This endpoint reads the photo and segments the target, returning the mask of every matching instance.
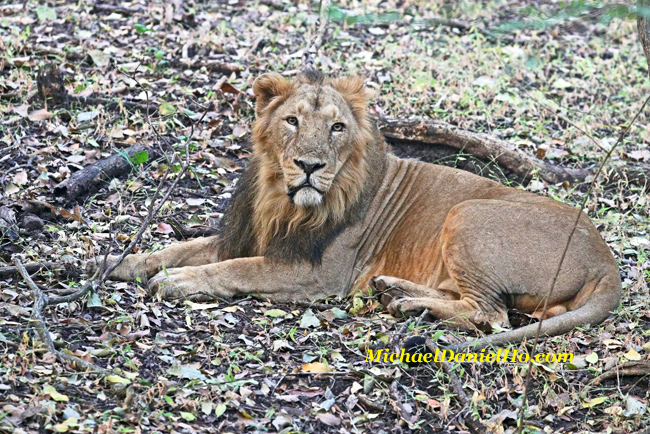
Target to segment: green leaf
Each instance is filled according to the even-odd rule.
[[[139,33],[144,33],[153,31],[153,30],[148,28],[141,24],[137,23],[138,24],[134,24],[134,26],[135,30]]]
[[[335,307],[332,308],[331,311],[334,315],[336,319],[346,319],[349,317],[348,316],[347,312],[339,308]]]
[[[319,327],[320,325],[320,321],[316,316],[311,309],[307,309],[303,315],[302,319],[301,320],[300,327],[304,328],[315,327]]]
[[[361,297],[354,297],[353,300],[353,306],[350,310],[349,308],[349,313],[352,315],[357,315],[361,313],[365,308],[365,303]]]
[[[41,5],[37,7],[37,15],[39,20],[42,21],[46,21],[55,20],[57,19],[57,15],[54,9],[50,8],[51,7]]]
[[[148,161],[149,160],[149,156],[147,151],[144,151],[136,153],[131,158],[131,161],[135,164],[142,164]]]
[[[175,365],[168,370],[168,374],[191,380],[194,379],[206,380],[206,377],[197,369],[191,366],[185,365]]]
[[[591,364],[595,364],[598,360],[599,358],[597,353],[595,352],[591,352],[593,353],[588,354],[585,358],[586,361]]]
[[[177,112],[175,108],[172,104],[165,102],[164,102],[160,105],[159,109],[159,113],[164,116],[170,115]]]
[[[88,298],[87,303],[87,307],[103,307],[103,304],[101,299],[98,294],[93,292]]]
[[[265,311],[265,316],[268,316],[274,318],[284,316],[286,315],[286,312],[280,309],[273,309],[266,312]]]
[[[191,422],[195,420],[196,418],[197,417],[193,414],[189,412],[180,412],[181,417],[187,421],[187,422]]]
[[[437,332],[433,334],[432,339],[431,337],[432,342],[436,342],[445,332],[444,330],[438,330],[440,331],[435,331]]]
[[[216,417],[220,417],[226,411],[227,407],[225,404],[221,404],[217,405],[214,411]]]
[[[56,389],[52,386],[48,384],[49,385],[45,385],[43,389],[43,393],[50,395],[50,397],[54,400],[59,402],[64,401],[69,401],[69,400],[68,396],[62,394],[56,391]]]
[[[590,400],[589,402],[583,403],[583,408],[590,408],[598,405],[601,404],[607,400],[607,397],[598,397]]]
[[[132,382],[124,378],[117,375],[111,375],[106,377],[106,380],[112,383],[129,384]]]

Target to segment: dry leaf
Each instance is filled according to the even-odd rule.
[[[341,423],[341,419],[334,415],[330,413],[318,413],[315,417],[323,423],[330,426],[339,426]]]
[[[53,117],[52,113],[45,109],[40,109],[42,110],[37,110],[30,113],[29,113],[28,117],[30,121],[40,121],[49,119]]]
[[[312,362],[314,363],[309,363],[302,365],[302,371],[307,372],[319,373],[326,372],[331,372],[332,370],[329,366],[323,363],[319,362]]]

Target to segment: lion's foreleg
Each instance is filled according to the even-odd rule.
[[[327,274],[307,263],[287,264],[272,262],[262,257],[253,257],[249,258],[239,258],[202,266],[177,268],[159,272],[149,283],[149,288],[152,293],[158,292],[163,299],[177,299],[188,298],[194,300],[203,300],[218,297],[229,297],[237,295],[255,295],[278,301],[314,300],[332,295],[343,295],[345,285],[335,279],[328,279]]]
[[[216,237],[207,237],[176,244],[159,251],[151,253],[134,254],[126,256],[122,262],[111,274],[109,278],[115,280],[132,281],[138,278],[145,280],[153,276],[160,271],[164,269],[210,264],[219,261]],[[88,272],[94,272],[104,258],[99,256],[88,261],[86,267]],[[109,256],[108,261],[110,263],[116,260],[117,256]]]

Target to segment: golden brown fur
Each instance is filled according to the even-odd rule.
[[[312,300],[330,295],[345,296],[352,290],[367,288],[368,283],[387,293],[384,301],[392,315],[415,315],[426,309],[430,315],[467,329],[489,325],[509,326],[507,311],[514,308],[539,317],[563,249],[578,210],[549,199],[504,186],[466,172],[391,156],[383,138],[366,117],[369,94],[360,78],[330,79],[313,70],[290,81],[277,74],[264,74],[254,83],[257,119],[253,128],[254,157],[239,184],[230,210],[224,217],[219,237],[190,241],[152,254],[130,255],[111,275],[116,279],[151,278],[149,288],[166,298],[204,298],[252,294],[279,301]],[[600,323],[618,306],[621,291],[618,270],[609,249],[587,217],[582,215],[551,298],[541,333],[549,335],[564,333],[577,326]],[[477,340],[475,346],[521,341],[535,334],[536,324]]]

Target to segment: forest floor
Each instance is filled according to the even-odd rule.
[[[0,267],[11,265],[14,254],[26,262],[67,262],[67,270],[34,274],[35,281],[55,293],[68,293],[86,282],[80,263],[109,249],[117,253],[132,239],[161,180],[168,187],[174,175],[166,175],[169,156],[155,160],[142,153],[129,174],[104,185],[95,194],[69,199],[57,195],[54,187],[78,170],[137,143],[157,150],[165,140],[181,152],[193,127],[189,172],[145,234],[138,251],[158,250],[177,241],[172,226],[179,222],[185,229],[217,225],[250,153],[250,129],[253,118],[252,81],[261,73],[276,70],[290,76],[299,73],[306,41],[314,32],[318,4],[278,0],[194,2],[190,1],[113,3],[58,1],[0,4],[0,203],[17,214],[19,230],[0,239]],[[125,393],[115,395],[113,383],[62,365],[35,338],[29,323],[34,302],[24,281],[15,273],[0,276],[0,432],[178,432],[429,433],[466,432],[465,419],[478,416],[492,433],[512,433],[520,410],[526,364],[455,363],[453,367],[472,403],[464,409],[450,390],[448,375],[433,366],[410,368],[395,364],[365,363],[365,349],[389,344],[403,324],[383,312],[377,300],[359,297],[310,308],[250,298],[200,303],[169,303],[152,298],[136,283],[107,282],[91,297],[43,310],[56,347],[106,368],[130,384]],[[527,7],[508,1],[390,1],[338,2],[316,65],[329,74],[362,74],[378,94],[370,109],[375,115],[431,117],[502,138],[537,156],[568,167],[596,166],[644,102],[650,83],[634,20],[595,12],[561,15],[556,1]],[[628,361],[650,360],[650,196],[646,187],[604,174],[588,203],[587,210],[619,262],[624,291],[620,309],[602,324],[544,341],[544,352],[573,352],[573,364],[534,364],[524,432],[571,433],[637,433],[650,430],[650,375],[612,378],[595,387],[589,380]],[[584,200],[585,185],[550,185],[536,178],[522,182],[490,168],[483,175],[575,205]],[[613,156],[614,163],[650,161],[647,109]],[[61,69],[69,97],[65,104],[44,103],[38,98],[36,77],[48,62]],[[464,335],[435,323],[411,323],[406,335],[434,335],[441,346]],[[426,158],[427,150],[396,146],[396,154]],[[454,165],[472,158],[458,153],[435,162]],[[440,25],[439,17],[463,21]]]

